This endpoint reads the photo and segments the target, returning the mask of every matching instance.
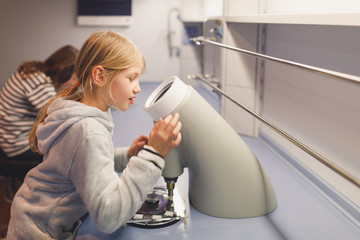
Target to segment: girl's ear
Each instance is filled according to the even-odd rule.
[[[97,86],[99,87],[103,87],[105,84],[105,76],[104,78],[105,73],[105,69],[101,66],[95,66],[92,70],[91,74],[92,74],[93,83]]]

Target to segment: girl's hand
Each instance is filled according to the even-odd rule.
[[[182,126],[179,120],[179,114],[177,113],[173,116],[169,115],[163,119],[161,119],[156,123],[149,136],[148,145],[154,148],[161,156],[165,157],[172,149],[180,144],[181,140],[181,135],[180,131]]]
[[[129,149],[127,154],[128,158],[131,158],[132,156],[136,156],[138,153],[148,141],[148,137],[146,135],[142,135],[136,139],[132,144]]]

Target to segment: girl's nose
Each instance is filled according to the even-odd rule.
[[[140,85],[138,81],[137,82],[136,86],[135,84],[134,92],[136,93],[140,93],[141,91]]]

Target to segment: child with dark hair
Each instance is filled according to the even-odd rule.
[[[29,147],[28,138],[29,132],[41,108],[56,94],[56,90],[67,86],[71,84],[76,80],[75,67],[78,54],[78,50],[70,45],[66,45],[56,51],[43,62],[39,61],[31,61],[22,63],[3,86],[0,93],[0,155],[6,155],[10,159],[16,161],[21,161],[42,162],[42,155],[32,152]]]

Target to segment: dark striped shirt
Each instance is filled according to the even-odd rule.
[[[55,90],[49,78],[43,73],[35,73],[31,75],[26,79],[22,79],[19,73],[15,72],[9,79],[2,88],[0,94],[0,145],[3,151],[10,157],[18,155],[28,150],[29,149],[28,134],[39,111],[43,105],[55,95]]]

